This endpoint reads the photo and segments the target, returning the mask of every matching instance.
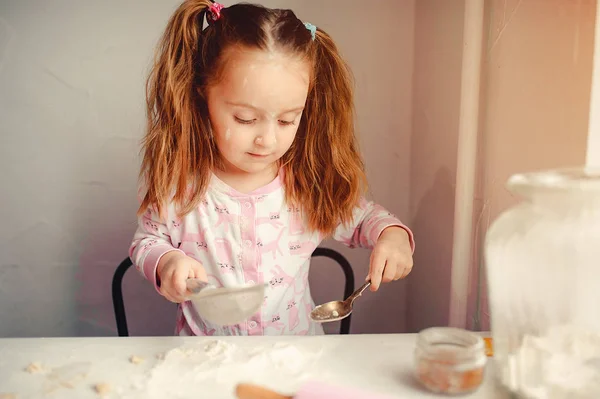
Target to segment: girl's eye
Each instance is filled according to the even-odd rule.
[[[256,119],[252,119],[248,120],[239,118],[239,117],[236,116],[234,117],[237,122],[241,124],[250,124],[254,123]]]
[[[292,121],[285,121],[279,120],[280,124],[286,126],[295,125],[295,123],[292,119]]]

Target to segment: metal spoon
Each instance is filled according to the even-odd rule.
[[[362,295],[363,291],[367,289],[371,284],[369,280],[346,299],[343,301],[332,301],[315,307],[310,315],[311,319],[316,322],[331,322],[340,320],[348,316],[352,313],[353,305],[354,300]]]

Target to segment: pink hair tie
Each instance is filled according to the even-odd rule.
[[[213,23],[219,19],[221,15],[221,10],[225,7],[221,4],[216,2],[212,2],[214,3],[209,7],[209,14],[207,15],[209,22]]]

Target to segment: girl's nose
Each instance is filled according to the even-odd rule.
[[[273,124],[269,124],[263,132],[264,133],[256,138],[255,142],[256,144],[267,148],[273,147],[276,143],[276,128]]]

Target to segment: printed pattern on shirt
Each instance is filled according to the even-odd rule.
[[[139,272],[156,286],[156,267],[161,256],[168,251],[179,250],[201,263],[205,268],[210,282],[219,287],[230,287],[242,284],[268,283],[265,300],[261,309],[248,320],[239,324],[225,327],[212,324],[200,318],[189,301],[179,305],[175,331],[181,335],[306,335],[324,334],[321,325],[310,320],[309,314],[314,306],[308,281],[311,255],[323,239],[319,232],[309,232],[299,209],[286,206],[281,176],[268,185],[249,194],[238,193],[214,176],[205,197],[196,209],[180,220],[176,217],[173,205],[168,208],[168,222],[161,222],[155,212],[149,210],[140,219],[130,250],[130,256]],[[412,233],[395,217],[378,205],[362,200],[354,212],[352,224],[338,226],[332,237],[350,247],[373,248],[381,232],[387,227],[394,225],[406,228],[412,238]]]

